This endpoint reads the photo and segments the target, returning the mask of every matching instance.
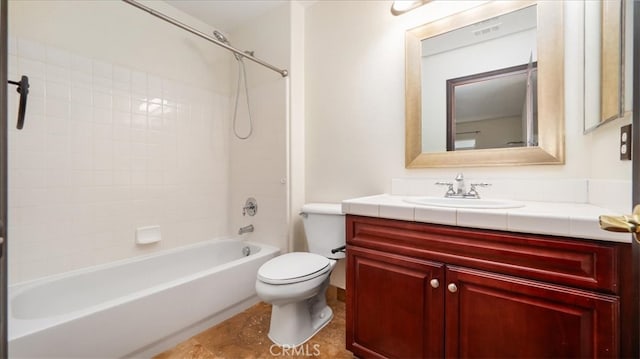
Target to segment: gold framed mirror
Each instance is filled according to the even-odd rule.
[[[625,25],[626,7],[631,6],[630,2],[625,2],[621,0],[601,0],[597,1],[585,1],[583,10],[584,14],[584,114],[584,133],[590,132],[611,121],[625,116],[625,83],[624,79],[625,67]]]
[[[451,16],[408,30],[405,37],[406,45],[406,75],[405,164],[406,168],[481,166],[501,166],[551,164],[564,164],[564,54],[563,3],[554,1],[510,1],[508,2],[491,2]],[[471,26],[476,26],[477,32],[491,31],[496,26],[491,23],[502,23],[501,17],[527,8],[534,9],[535,17],[534,41],[536,48],[531,51],[537,62],[537,145],[512,148],[469,149],[462,151],[446,151],[444,144],[441,150],[428,149],[423,141],[432,129],[425,120],[440,111],[424,104],[423,87],[428,78],[424,78],[423,63],[423,40],[434,39],[438,36]],[[442,128],[446,128],[446,100],[433,106],[445,108],[445,117],[433,116],[438,127],[442,121]],[[446,85],[438,82],[436,86],[446,93]],[[447,134],[443,131],[442,142],[446,143]],[[428,98],[438,98],[429,94]],[[500,55],[504,52],[494,51]]]

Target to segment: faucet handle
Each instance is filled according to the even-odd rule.
[[[436,185],[447,186],[448,186],[447,191],[445,194],[445,196],[455,195],[454,184],[451,182],[442,182],[440,181],[435,183]]]
[[[245,216],[247,215],[252,216],[256,215],[258,208],[257,201],[254,197],[249,197],[246,201],[244,206],[242,210],[242,215]]]
[[[435,182],[436,185],[444,186],[448,186],[449,188],[449,189],[453,190],[453,188],[454,184],[451,182],[446,182],[438,181],[440,182]]]
[[[469,191],[468,191],[466,195],[467,197],[476,198],[480,198],[480,196],[478,192],[477,191],[476,187],[487,187],[492,185],[489,183],[473,183],[469,185],[471,187]]]

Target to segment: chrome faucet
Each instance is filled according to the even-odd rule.
[[[486,187],[491,185],[488,183],[470,183],[470,189],[467,191],[463,173],[458,173],[455,179],[455,190],[453,182],[436,182],[435,185],[442,185],[447,186],[447,190],[445,194],[445,198],[459,198],[474,199],[478,199],[481,197],[477,191],[476,187]]]
[[[238,234],[241,235],[245,233],[253,232],[254,230],[254,226],[250,224],[250,225],[242,227],[239,229]]]
[[[455,176],[456,186],[456,195],[459,196],[464,196],[466,193],[466,188],[464,179],[464,175],[462,173],[458,173],[456,177]]]

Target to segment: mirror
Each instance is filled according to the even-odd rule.
[[[487,165],[564,164],[564,91],[562,2],[509,1],[505,2],[491,2],[472,9],[407,31],[406,36],[406,168]],[[485,145],[468,141],[478,129],[468,128],[472,119],[447,121],[454,113],[489,114],[489,107],[508,109],[503,115],[514,118],[514,125],[508,134],[497,135],[493,144]],[[521,86],[516,97],[486,108],[474,108],[473,103],[486,101],[474,97],[489,93],[489,88],[497,86],[491,82],[502,76],[502,85]],[[520,72],[520,84],[514,85],[516,76],[508,80],[505,72]],[[474,94],[470,102],[457,95],[470,91]],[[507,37],[497,30],[501,28],[514,28]],[[501,113],[493,113],[491,119],[497,120]],[[474,53],[463,53],[472,47],[476,48]],[[451,39],[459,37],[467,37],[457,42]],[[482,36],[482,41],[468,40]],[[493,131],[486,126],[485,133]],[[456,141],[460,142],[460,147],[456,148]],[[488,81],[477,81],[483,77]],[[468,83],[459,86],[460,81]]]
[[[585,92],[584,97],[585,114],[584,119],[584,133],[589,132],[607,122],[624,116],[624,35],[624,25],[625,7],[622,0],[608,0],[606,1],[584,1],[584,54],[585,58],[584,71]]]

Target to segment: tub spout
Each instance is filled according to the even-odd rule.
[[[241,227],[238,232],[239,235],[241,235],[245,233],[253,232],[254,231],[254,227],[253,225],[249,225],[247,226]]]

